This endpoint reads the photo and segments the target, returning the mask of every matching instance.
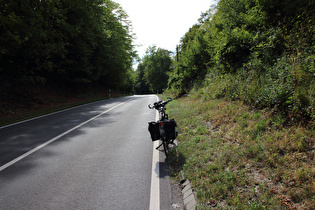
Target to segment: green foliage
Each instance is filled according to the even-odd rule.
[[[241,100],[258,108],[271,108],[283,114],[289,120],[314,118],[314,84],[315,76],[314,72],[315,32],[314,26],[315,18],[314,9],[315,5],[314,1],[300,0],[273,1],[267,0],[220,0],[216,7],[211,9],[206,13],[202,14],[199,24],[192,26],[182,39],[178,54],[178,59],[175,63],[175,69],[169,78],[169,90],[178,95],[192,91],[198,96],[206,99],[225,98],[233,100]]]
[[[140,63],[137,68],[136,73],[135,91],[136,93],[141,94],[151,93],[150,87],[146,81],[144,77],[145,73],[145,65],[142,63]]]
[[[169,86],[173,91],[177,91],[179,93],[176,95],[181,95],[188,92],[194,85],[196,83],[203,81],[207,72],[207,63],[210,58],[207,52],[207,43],[204,37],[204,33],[201,27],[200,23],[192,27],[186,34],[181,41],[181,44],[179,48],[179,55],[178,53],[179,60],[175,63],[176,67],[174,73],[170,75]]]
[[[132,61],[135,56],[132,43],[132,35],[130,29],[130,23],[126,14],[118,4],[110,0],[93,0],[89,1],[81,0],[76,1],[62,0],[24,1],[26,0],[8,1],[1,0],[0,7],[1,20],[0,25],[0,81],[5,81],[3,88],[14,87],[18,84],[40,86],[52,84],[73,87],[83,85],[100,86],[115,88],[132,88],[133,80],[130,73],[132,66]]]
[[[161,93],[163,91],[167,88],[168,78],[168,72],[170,71],[172,64],[172,60],[170,56],[171,52],[167,50],[159,48],[157,50],[156,45],[148,48],[145,56],[144,56],[137,69],[138,78],[136,84],[136,90],[138,93],[157,92]]]

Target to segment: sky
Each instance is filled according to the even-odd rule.
[[[195,0],[191,1],[185,0],[112,0],[115,2],[119,3],[129,17],[129,19],[132,23],[132,32],[136,34],[135,46],[141,59],[144,55],[146,50],[149,46],[155,45],[159,48],[161,48],[175,52],[177,46],[180,42],[180,40],[185,34],[198,20],[200,18],[201,12],[206,12],[212,5],[216,3],[216,0]]]

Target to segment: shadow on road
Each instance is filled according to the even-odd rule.
[[[115,122],[115,120],[119,114],[118,112],[109,112],[104,114],[76,129],[68,133],[66,132],[98,115],[109,109],[117,104],[129,100],[131,101],[137,99],[137,95],[132,97],[128,97],[112,99],[92,103],[52,114],[39,118],[11,126],[8,126],[4,128],[0,128],[0,167],[17,158],[44,143],[59,136],[52,144],[55,145],[60,144],[75,139],[74,137],[82,135],[91,128],[97,128],[105,126]],[[11,174],[9,169],[6,173],[0,173],[0,178],[11,179],[17,177],[21,174],[30,173],[32,168],[38,164],[26,159],[22,164],[20,164],[18,169],[15,168]],[[55,155],[58,155],[50,152],[43,152],[43,158]],[[85,139],[88,141],[91,139]]]

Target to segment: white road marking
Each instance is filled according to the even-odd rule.
[[[160,210],[160,184],[159,180],[160,176],[159,163],[159,151],[155,149],[155,148],[159,146],[159,142],[161,141],[154,141],[153,146],[153,153],[152,164],[151,183],[150,202],[150,210]],[[159,114],[157,110],[156,113],[156,121],[159,120]]]
[[[43,115],[29,119],[21,121],[15,123],[0,127],[0,130],[6,128],[21,124],[31,121],[38,119],[39,119],[49,116],[60,113],[68,111],[82,107],[95,103],[97,103],[100,101],[95,101],[97,102],[88,103],[90,104],[85,104],[73,107],[66,109],[65,109],[51,113]]]
[[[65,132],[42,144],[33,149],[26,153],[9,162],[4,165],[0,167],[0,171],[4,170],[5,169],[23,159],[37,151],[42,148],[57,140],[75,130],[90,122],[104,114],[109,112],[118,107],[126,103],[131,100],[127,100],[127,101],[121,103],[107,110],[92,118],[80,124]]]

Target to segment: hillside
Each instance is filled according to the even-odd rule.
[[[179,99],[169,105],[169,117],[177,119],[179,131],[177,153],[168,159],[175,174],[183,171],[186,178],[190,180],[198,201],[198,209],[235,209],[315,209],[315,166],[314,162],[315,152],[315,72],[315,1],[298,0],[222,0],[207,12],[202,14],[197,24],[193,25],[181,40],[172,67],[170,68],[167,93]]]
[[[232,208],[241,209],[315,209],[315,130],[314,132],[315,122],[311,121],[306,124],[283,124],[284,120],[281,116],[276,114],[276,110],[265,109],[261,110],[255,109],[239,101],[229,101],[218,99],[205,101],[192,95],[175,100],[168,105],[169,117],[176,119],[179,131],[177,154],[174,150],[168,161],[176,175],[182,170],[186,178],[190,180],[192,186],[198,201],[198,209],[209,209],[213,208],[224,209]]]

